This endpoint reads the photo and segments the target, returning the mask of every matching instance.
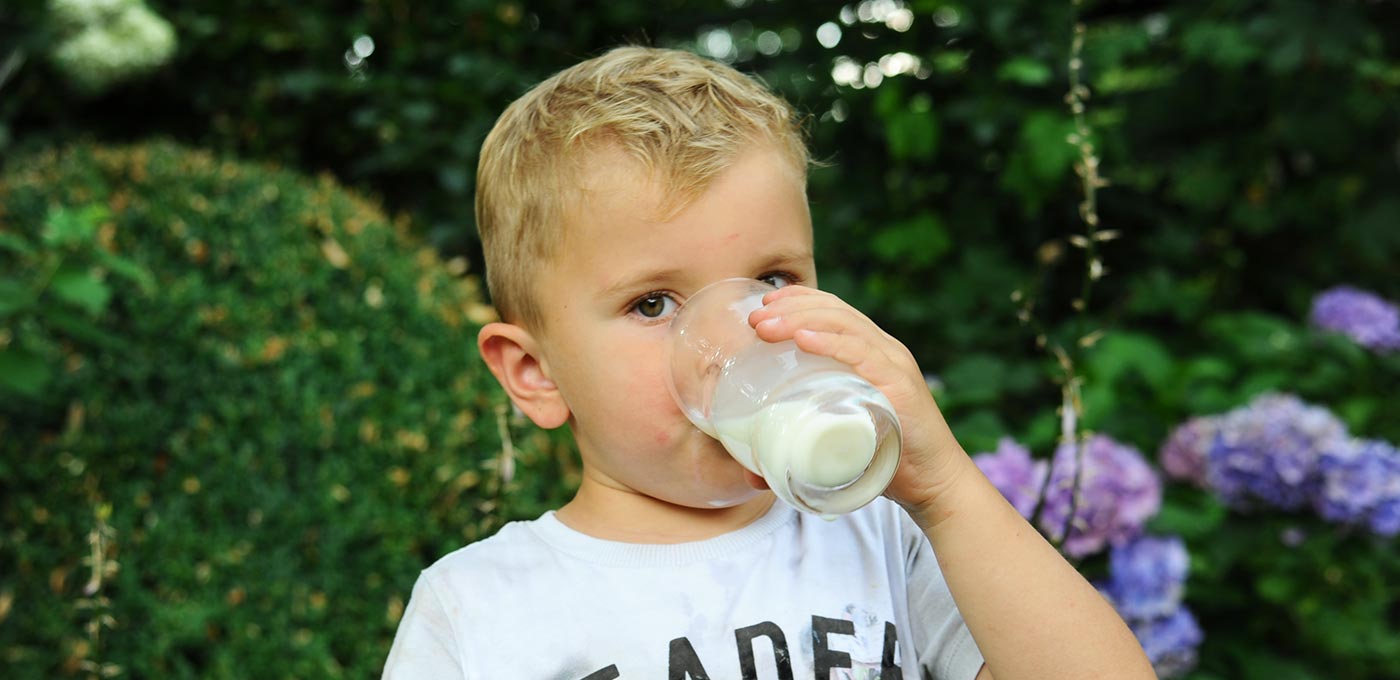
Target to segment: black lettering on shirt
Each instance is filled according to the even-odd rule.
[[[710,680],[689,640],[685,637],[675,638],[670,642],[669,665],[669,680]]]
[[[881,680],[900,680],[902,676],[900,669],[895,664],[895,652],[898,640],[896,626],[891,622],[886,622],[881,668]]]
[[[754,639],[760,636],[769,638],[773,649],[779,680],[793,680],[793,673],[784,634],[779,626],[769,620],[760,623],[737,629],[735,633],[741,672],[743,680],[757,680],[758,676],[753,647]]]
[[[835,634],[854,636],[854,622],[844,619],[833,619],[812,615],[812,627],[814,658],[814,673],[816,680],[830,680],[830,670],[840,668],[851,669],[851,658],[848,653],[832,650],[828,645],[828,635]]]
[[[583,680],[615,680],[620,677],[620,673],[616,665],[613,664],[592,673],[580,679]]]

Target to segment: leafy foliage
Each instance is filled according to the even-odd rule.
[[[519,433],[514,443],[520,467],[514,482],[504,480],[502,435],[519,427],[475,352],[475,331],[490,312],[480,301],[476,279],[461,277],[408,235],[406,221],[391,222],[376,206],[345,192],[326,176],[312,182],[280,169],[232,162],[165,143],[127,147],[77,146],[27,157],[0,178],[0,222],[8,244],[27,244],[0,255],[6,273],[73,269],[72,283],[48,287],[55,299],[40,311],[0,318],[0,331],[52,376],[40,394],[0,387],[0,565],[0,593],[15,604],[0,634],[8,677],[46,677],[76,672],[86,660],[116,664],[132,677],[361,677],[377,673],[417,570],[454,548],[492,532],[506,519],[535,516],[571,484],[563,449],[541,433]],[[98,525],[93,513],[104,506],[111,537],[99,554],[117,570],[97,580],[86,538]],[[94,594],[106,597],[113,623],[96,644],[85,628]]]

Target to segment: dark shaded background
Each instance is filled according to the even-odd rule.
[[[71,87],[45,56],[61,32],[47,21],[45,4],[28,0],[0,5],[0,59],[23,57],[0,89],[0,169],[15,176],[35,151],[76,142],[120,144],[160,138],[242,159],[330,177],[377,199],[444,258],[465,257],[465,281],[482,271],[471,215],[478,146],[504,106],[544,76],[620,43],[639,43],[695,50],[759,75],[808,116],[814,155],[828,162],[810,178],[822,285],[849,300],[910,346],[929,376],[956,432],[969,451],[987,450],[1008,435],[1046,453],[1057,435],[1061,367],[1035,343],[1036,328],[1018,322],[1013,290],[1037,302],[1031,317],[1052,343],[1065,346],[1085,384],[1085,424],[1153,454],[1169,429],[1188,415],[1220,412],[1264,390],[1286,390],[1336,410],[1358,434],[1400,442],[1396,360],[1369,356],[1305,327],[1312,296],[1343,283],[1400,299],[1400,6],[1391,1],[1224,1],[1047,3],[1022,0],[819,3],[756,0],[573,2],[149,2],[177,28],[178,53],[164,68],[94,95]],[[1400,651],[1356,644],[1359,635],[1397,630],[1395,575],[1364,539],[1332,536],[1291,571],[1272,519],[1245,518],[1192,538],[1194,554],[1215,556],[1194,570],[1190,598],[1208,630],[1201,677],[1381,677]],[[1084,229],[1069,106],[1070,50],[1076,21],[1087,26],[1081,70],[1089,90],[1086,118],[1108,187],[1098,191],[1100,226],[1121,235],[1097,246],[1108,275],[1094,285],[1083,315],[1072,310],[1086,276],[1085,252],[1067,240]],[[0,617],[0,651],[36,673],[55,664],[14,613]],[[321,650],[352,676],[371,666],[353,654],[383,655],[393,622]],[[431,559],[456,538],[421,542],[373,592],[406,593],[415,559]],[[568,462],[560,476],[515,509],[488,508],[500,520],[529,515],[568,495]],[[75,565],[71,552],[24,559],[12,533],[3,569],[36,574],[35,559]],[[1186,527],[1218,509],[1180,489],[1168,497]],[[181,652],[194,660],[161,668],[179,675],[217,674],[214,651]],[[5,464],[13,479],[43,479],[49,463],[18,458]],[[1327,585],[1316,574],[1347,561],[1371,577]],[[352,46],[361,35],[373,39],[373,52],[356,61]],[[33,521],[33,508],[12,506],[6,523]],[[1217,553],[1226,541],[1268,559]],[[816,36],[830,23],[840,40],[827,47]],[[1100,327],[1107,333],[1090,348],[1077,341]],[[538,438],[522,455],[561,447]],[[495,429],[491,407],[481,407],[484,432]],[[422,488],[429,506],[442,489]]]

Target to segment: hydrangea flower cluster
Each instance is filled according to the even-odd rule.
[[[1111,549],[1109,557],[1109,582],[1097,586],[1125,620],[1142,645],[1159,677],[1168,678],[1182,675],[1196,665],[1197,649],[1203,640],[1203,633],[1191,612],[1181,603],[1189,567],[1189,557],[1183,542],[1179,537],[1142,537]]]
[[[1139,451],[1100,434],[1084,442],[1084,470],[1076,493],[1077,446],[1073,444],[1060,445],[1049,467],[1044,461],[1033,461],[1028,450],[1009,439],[1001,439],[996,451],[974,455],[974,461],[993,484],[1025,518],[1030,519],[1043,493],[1044,499],[1038,522],[1042,530],[1054,541],[1062,541],[1061,550],[1073,557],[1083,557],[1101,551],[1107,544],[1120,545],[1140,534],[1144,523],[1160,510],[1162,490],[1159,478]],[[1075,518],[1069,520],[1072,507]]]
[[[1334,415],[1324,408],[1308,405],[1294,395],[1271,394],[1258,396],[1244,407],[1227,413],[1222,417],[1207,459],[1207,478],[1210,484],[1228,503],[1237,507],[1261,505],[1288,510],[1302,508],[1315,496],[1320,483],[1317,464],[1323,453],[1345,447],[1349,437],[1346,426]]]
[[[1206,463],[1210,449],[1214,443],[1218,428],[1217,423],[1219,419],[1215,417],[1194,417],[1174,429],[1159,450],[1158,461],[1169,476],[1175,479],[1188,481],[1203,489],[1207,486]]]
[[[1320,488],[1313,504],[1320,516],[1330,521],[1367,526],[1377,535],[1394,536],[1400,533],[1400,450],[1385,441],[1353,439],[1344,447],[1324,452],[1319,461]]]
[[[1393,536],[1400,532],[1400,452],[1384,441],[1354,439],[1340,419],[1325,409],[1305,403],[1296,396],[1272,393],[1259,396],[1245,406],[1220,415],[1193,418],[1175,429],[1160,449],[1159,458],[1168,474],[1213,491],[1230,506],[1243,509],[1263,507],[1291,510],[1312,507],[1323,518],[1337,522],[1368,526],[1379,535]]]
[[[1048,474],[1048,464],[1044,461],[1033,461],[1029,451],[1010,438],[1005,437],[999,440],[996,451],[975,456],[974,461],[983,473],[1023,517],[1030,519],[1037,505]]]
[[[1053,540],[1063,540],[1062,551],[1073,557],[1082,557],[1101,551],[1107,544],[1120,545],[1140,534],[1144,523],[1161,509],[1162,487],[1159,477],[1137,449],[1119,443],[1105,435],[1095,435],[1083,443],[1083,470],[1077,475],[1079,457],[1076,443],[1066,443],[1057,448],[1052,462],[1043,505],[1038,521],[1041,529]]]
[[[1076,444],[1060,445],[1051,462],[1033,460],[1029,450],[1006,437],[999,441],[996,451],[977,454],[972,460],[1023,517],[1031,519],[1044,495],[1038,525],[1053,540],[1064,539],[1060,549],[1072,557],[1085,557],[1109,546],[1109,581],[1098,586],[1137,636],[1160,678],[1178,677],[1195,666],[1197,648],[1203,640],[1203,633],[1182,600],[1190,559],[1180,538],[1141,537],[1143,524],[1161,509],[1161,481],[1139,451],[1099,434],[1084,442],[1078,495],[1074,489],[1078,455]],[[1074,520],[1067,523],[1073,505]]]
[[[55,23],[65,37],[53,48],[53,61],[77,87],[90,92],[99,92],[122,80],[150,71],[167,62],[175,52],[176,40],[173,26],[146,6],[141,0],[50,0],[49,6]]]
[[[1400,350],[1400,308],[1373,293],[1346,286],[1339,286],[1323,292],[1314,299],[1310,316],[1313,324],[1320,328],[1345,334],[1359,344],[1378,353]]]

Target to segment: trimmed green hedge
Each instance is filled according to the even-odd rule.
[[[11,161],[0,183],[0,286],[15,294],[0,309],[0,357],[14,375],[49,381],[37,390],[0,382],[0,654],[8,679],[96,673],[114,663],[125,677],[365,677],[377,675],[417,570],[460,545],[488,534],[508,519],[532,516],[561,499],[577,479],[565,446],[536,430],[519,431],[505,447],[502,434],[524,427],[478,358],[474,336],[491,311],[481,303],[478,280],[411,239],[406,225],[324,177],[312,181],[272,166],[242,164],[163,142],[119,148],[80,145]]]

